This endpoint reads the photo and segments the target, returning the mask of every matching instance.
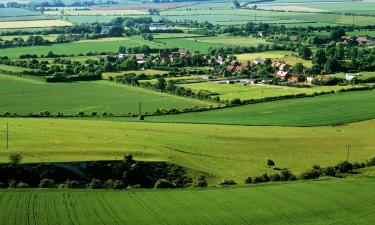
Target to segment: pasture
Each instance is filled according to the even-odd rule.
[[[6,111],[20,114],[37,113],[46,110],[52,113],[56,113],[61,112],[65,114],[72,114],[76,115],[79,111],[83,111],[89,114],[94,111],[98,113],[104,112],[118,114],[126,114],[129,112],[138,112],[139,101],[142,101],[143,112],[164,108],[165,109],[178,108],[180,109],[208,105],[209,103],[192,99],[183,98],[168,94],[155,92],[144,89],[117,84],[107,81],[96,81],[68,83],[47,83],[40,81],[4,75],[0,75],[0,94],[1,98],[0,105],[0,109],[1,115]]]
[[[210,48],[216,48],[223,47],[221,44],[204,42],[200,42],[196,40],[192,39],[180,38],[168,38],[166,39],[157,39],[156,42],[157,43],[167,46],[178,48],[184,48],[188,49],[192,51],[198,51],[201,53],[207,53]]]
[[[152,48],[158,48],[161,46],[155,42],[151,42],[135,37],[133,38],[108,38],[96,40],[87,40],[68,43],[55,44],[48,46],[33,46],[13,48],[2,49],[0,52],[0,56],[7,56],[10,58],[17,58],[21,55],[28,53],[28,54],[47,55],[49,51],[51,51],[56,54],[75,54],[75,55],[88,53],[89,52],[117,52],[120,46],[129,47],[134,47],[138,46],[147,45]]]
[[[261,58],[266,59],[264,58],[277,59],[284,58],[284,57],[292,55],[294,52],[290,51],[265,51],[267,52],[253,53],[236,54],[237,60],[244,62],[248,61],[252,61],[258,58]]]
[[[0,118],[0,130],[2,134],[0,140],[0,162],[8,162],[9,153],[18,152],[23,156],[23,162],[55,162],[93,160],[122,159],[124,155],[130,153],[138,160],[165,161],[178,164],[184,167],[209,174],[211,184],[217,184],[223,179],[232,179],[242,183],[247,176],[253,176],[276,172],[266,165],[268,159],[274,160],[278,168],[287,168],[295,174],[299,174],[305,171],[315,164],[323,166],[334,165],[346,159],[346,144],[352,144],[350,155],[350,162],[363,162],[375,156],[374,148],[375,140],[371,134],[375,132],[375,120],[367,121],[339,126],[313,127],[246,126],[203,124],[186,124],[137,122],[122,118],[52,119],[12,118]],[[4,134],[6,122],[9,122],[9,150],[5,150]]]
[[[71,26],[71,23],[61,20],[34,20],[30,21],[6,21],[0,22],[0,30],[3,29],[9,29],[28,28],[39,28],[52,27]]]
[[[79,224],[83,225],[102,224],[112,225],[119,224],[139,225],[146,224],[184,224],[188,225],[199,224],[314,224],[342,224],[357,224],[370,225],[375,219],[373,212],[375,197],[373,193],[374,179],[340,179],[334,180],[261,185],[251,187],[213,188],[206,190],[195,189],[185,190],[129,190],[125,191],[75,190],[0,190],[0,203],[4,211],[0,215],[0,223],[12,225],[37,224],[49,225],[62,224]]]
[[[325,91],[344,89],[352,87],[353,86],[348,86],[344,87],[340,86],[314,86],[310,88],[298,88],[281,86],[269,85],[253,85],[233,84],[220,84],[212,82],[203,82],[199,83],[181,84],[180,86],[191,89],[196,92],[201,90],[205,90],[213,93],[217,93],[221,100],[231,100],[236,98],[240,98],[242,100],[255,99],[259,99],[267,97],[283,96],[287,95],[304,93],[309,94]]]
[[[206,112],[200,112],[166,116],[152,117],[145,118],[147,121],[166,122],[201,123],[228,124],[253,125],[268,125],[291,126],[313,126],[330,125],[347,123],[375,118],[375,104],[372,103],[375,101],[375,91],[360,91],[356,92],[350,92],[298,99],[280,100],[280,101],[257,104],[253,104],[237,107],[223,109],[219,109]]]
[[[135,75],[143,74],[151,76],[154,75],[163,75],[168,73],[168,71],[159,70],[147,69],[145,70],[136,70],[132,71],[114,72],[109,72],[103,73],[103,79],[109,79],[109,77],[114,77],[121,76],[125,74],[137,74]]]

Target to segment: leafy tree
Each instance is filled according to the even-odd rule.
[[[240,4],[238,0],[234,0],[233,3],[234,8],[240,8]]]
[[[111,28],[108,32],[108,36],[111,37],[119,37],[123,36],[123,35],[125,31],[124,27],[120,26],[115,26]]]
[[[39,188],[53,188],[55,185],[55,181],[51,179],[42,179],[39,184]]]
[[[341,37],[345,35],[345,31],[342,29],[334,29],[336,30],[332,30],[330,36],[332,40],[336,41],[341,40]]]
[[[165,89],[167,85],[166,80],[165,81],[164,77],[161,77],[157,79],[156,88],[161,91],[165,90]]]
[[[270,168],[274,167],[275,165],[274,161],[270,159],[268,159],[267,162],[267,166]]]
[[[303,59],[307,60],[311,58],[310,57],[312,56],[312,51],[309,47],[305,46],[303,46],[299,48],[298,51],[299,57],[300,55]]]
[[[198,175],[195,180],[193,184],[193,186],[198,187],[207,187],[207,183],[206,179],[204,175]]]
[[[324,70],[329,73],[332,73],[338,71],[340,66],[338,61],[336,59],[330,58],[329,58],[324,65]]]

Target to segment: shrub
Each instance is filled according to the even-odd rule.
[[[292,180],[296,180],[296,177],[287,169],[283,169],[281,172],[280,176],[280,180],[285,181]]]
[[[334,167],[328,166],[330,167],[323,168],[323,174],[326,176],[330,176],[335,177],[336,175],[336,169]]]
[[[367,166],[375,166],[375,157],[374,157],[368,161],[367,162]]]
[[[22,156],[18,153],[11,153],[9,157],[10,163],[10,164],[14,165],[19,164],[22,160]]]
[[[277,174],[273,174],[269,176],[270,181],[280,181],[281,179],[281,178],[280,174],[276,173]]]
[[[240,99],[238,98],[234,98],[236,99],[232,99],[230,102],[231,105],[240,105],[242,103]]]
[[[233,180],[224,180],[219,184],[222,185],[236,185],[236,182]]]
[[[155,189],[164,188],[175,188],[175,184],[172,183],[166,179],[158,179],[155,184],[154,187]]]
[[[103,185],[99,179],[94,179],[96,178],[92,179],[90,183],[87,184],[87,188],[94,189],[99,189],[103,187]]]
[[[335,167],[338,172],[342,173],[346,173],[352,171],[353,167],[352,164],[346,161],[344,161],[340,163]]]
[[[29,184],[26,183],[21,181],[22,182],[19,182],[16,186],[16,188],[29,188],[30,187]]]
[[[115,180],[113,184],[113,189],[120,189],[124,188],[124,182],[120,180]]]
[[[267,165],[267,166],[271,168],[275,166],[275,164],[273,160],[269,159],[268,158]]]
[[[206,179],[204,175],[198,175],[195,180],[193,184],[194,187],[207,187],[207,183]]]
[[[245,179],[244,183],[247,184],[251,184],[253,182],[251,177],[249,177]]]
[[[39,188],[53,188],[55,185],[55,181],[51,179],[42,179],[39,184]]]
[[[12,179],[13,180],[9,180],[8,185],[9,188],[16,188],[17,184],[17,182],[16,181]]]
[[[301,174],[301,176],[304,180],[315,179],[319,178],[321,174],[320,171],[313,169],[308,171],[307,171]]]

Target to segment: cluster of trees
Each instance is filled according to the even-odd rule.
[[[116,189],[140,187],[143,188],[180,188],[190,186],[194,183],[192,178],[187,175],[185,169],[177,165],[161,162],[151,162],[135,161],[131,155],[126,155],[122,161],[101,161],[83,162],[61,163],[20,164],[22,157],[20,154],[14,153],[10,155],[10,164],[0,164],[0,188],[84,188],[97,189],[101,188]]]
[[[20,37],[15,37],[11,40],[4,40],[0,38],[0,48],[19,47],[27,46],[42,45],[47,45],[52,43],[50,41],[45,39],[41,36],[34,36],[30,35],[26,40],[24,38]]]

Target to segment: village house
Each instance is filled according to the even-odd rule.
[[[290,35],[292,36],[289,36],[289,40],[292,41],[297,41],[298,40],[298,36],[294,35]]]
[[[265,62],[265,59],[260,58],[256,58],[253,62],[255,65],[262,64]]]
[[[355,40],[359,43],[358,44],[362,45],[366,44],[368,40],[367,37],[359,37]]]
[[[168,26],[164,23],[151,23],[149,26],[149,30],[151,31],[162,30],[167,30]]]
[[[306,82],[311,83],[313,82],[315,78],[313,77],[306,77]]]
[[[293,75],[288,78],[288,83],[295,83],[299,82],[299,77],[295,75]]]
[[[287,68],[287,64],[284,63],[276,60],[274,60],[271,65],[271,67],[279,70],[280,71],[285,71],[289,68]]]
[[[288,79],[289,75],[289,73],[285,71],[279,71],[281,70],[277,71],[274,75],[275,78],[278,78],[282,81],[286,81]]]

